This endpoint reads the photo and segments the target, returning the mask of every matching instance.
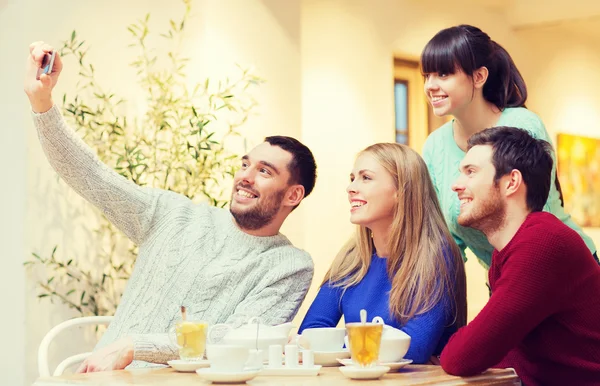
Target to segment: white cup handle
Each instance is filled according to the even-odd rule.
[[[379,324],[383,324],[385,327],[385,323],[384,320],[379,316],[377,316],[373,318],[372,323]]]

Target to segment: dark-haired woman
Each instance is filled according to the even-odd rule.
[[[429,135],[424,146],[423,155],[439,197],[440,203],[450,230],[464,256],[465,247],[469,247],[484,267],[489,268],[493,249],[482,232],[458,225],[457,219],[460,209],[460,202],[456,194],[450,189],[459,174],[458,166],[465,154],[468,139],[472,134],[493,126],[510,126],[525,129],[535,137],[551,142],[550,137],[539,117],[525,107],[527,92],[525,82],[507,51],[478,28],[467,25],[460,25],[439,31],[426,45],[421,56],[421,67],[425,80],[425,92],[436,116],[454,116],[451,120]],[[553,214],[570,227],[579,233],[597,260],[596,248],[593,242],[570,217],[564,210],[556,181],[556,166],[552,172],[552,186],[544,210]]]

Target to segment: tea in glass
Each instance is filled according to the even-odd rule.
[[[346,327],[348,334],[349,347],[352,359],[354,363],[361,367],[368,367],[374,365],[378,360],[383,328],[383,324],[371,323],[347,323]]]
[[[175,326],[176,343],[179,349],[180,358],[183,360],[199,360],[203,358],[205,350],[208,325],[206,322],[190,321],[179,321]]]

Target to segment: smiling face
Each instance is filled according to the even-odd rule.
[[[425,82],[424,89],[428,100],[432,107],[434,114],[438,116],[455,115],[466,108],[473,99],[474,91],[473,82],[471,78],[461,70],[456,70],[455,74],[443,74],[433,73],[425,74]]]
[[[390,174],[377,160],[374,156],[368,153],[362,153],[356,160],[355,164],[350,176],[350,184],[347,188],[348,198],[351,206],[350,210],[351,212],[350,219],[351,223],[363,226],[372,229],[388,229],[393,220],[397,201],[397,188],[393,178]]]
[[[290,185],[290,173],[287,167],[292,159],[292,154],[276,146],[264,142],[242,158],[241,167],[235,175],[230,210],[236,222],[242,229],[255,230],[259,229],[270,224],[281,211],[284,206],[284,199]]]
[[[461,175],[451,188],[457,193],[460,201],[460,213],[457,219],[459,225],[476,229],[488,234],[501,227],[506,217],[506,203],[505,198],[501,193],[499,184],[494,182],[496,171],[492,162],[493,148],[487,144],[471,147],[460,164]]]

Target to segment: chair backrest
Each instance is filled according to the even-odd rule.
[[[50,344],[55,337],[63,331],[72,327],[87,325],[109,325],[114,316],[88,316],[71,319],[63,322],[52,328],[45,336],[41,342],[38,351],[38,369],[41,377],[46,377],[50,376],[50,370],[48,362],[48,352]],[[81,362],[92,353],[84,353],[72,356],[64,360],[58,365],[53,374],[54,376],[61,375],[66,368],[76,363]]]

